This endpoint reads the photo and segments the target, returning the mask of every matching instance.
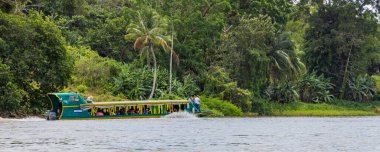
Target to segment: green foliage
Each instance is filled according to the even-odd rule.
[[[207,95],[215,95],[219,94],[225,90],[226,89],[225,84],[229,83],[231,80],[228,74],[225,70],[224,68],[218,67],[210,67],[208,71],[204,73],[203,78],[204,87],[204,91],[203,93]]]
[[[260,115],[270,115],[272,114],[272,110],[271,106],[273,103],[268,100],[260,98],[254,98],[252,101],[252,112],[258,113]]]
[[[23,94],[24,96],[24,91],[18,88],[18,86],[14,83],[14,79],[10,70],[10,67],[5,64],[2,64],[2,62],[0,62],[0,108],[4,111],[14,111],[19,109],[21,105]]]
[[[214,60],[214,64],[225,68],[228,73],[230,73],[232,79],[237,81],[239,87],[247,89],[253,90],[255,94],[258,94],[263,87],[267,86],[270,81],[269,75],[270,73],[269,66],[270,60],[267,55],[271,48],[270,43],[275,34],[275,27],[268,16],[261,16],[254,18],[248,16],[244,16],[239,19],[239,24],[224,35],[221,45],[215,54]]]
[[[175,79],[173,82],[173,89],[172,93],[178,96],[185,97],[190,95],[194,95],[199,93],[200,89],[199,88],[195,82],[193,77],[191,75],[187,75],[182,79],[184,79],[182,84],[182,82]]]
[[[239,5],[238,9],[243,13],[250,14],[256,15],[254,16],[261,15],[266,15],[270,16],[273,20],[273,22],[278,24],[278,26],[281,25],[285,24],[289,18],[289,14],[292,12],[292,8],[293,6],[292,1],[288,0],[243,0],[236,2],[233,3],[239,3],[235,5]]]
[[[19,88],[27,93],[23,97],[23,101],[21,105],[28,107],[26,108],[33,107],[40,108],[47,107],[49,102],[45,97],[45,94],[49,92],[55,92],[63,88],[67,83],[70,78],[72,67],[72,63],[67,55],[64,45],[65,43],[60,31],[53,22],[38,13],[30,11],[28,16],[19,16],[0,13],[0,51],[0,58],[3,62],[2,63],[9,66],[11,74],[13,75],[15,88]]]
[[[167,27],[167,22],[166,18],[160,16],[157,12],[152,9],[147,8],[137,12],[136,14],[138,18],[128,25],[125,37],[126,41],[134,41],[134,48],[139,50],[142,57],[142,55],[146,56],[148,66],[150,69],[150,65],[151,59],[153,62],[153,81],[151,92],[148,99],[152,99],[155,93],[156,89],[157,77],[157,61],[156,56],[154,51],[156,46],[161,46],[163,50],[168,53],[172,50],[168,44],[167,40],[167,36],[165,36]]]
[[[236,82],[232,82],[232,80],[230,79],[228,74],[223,68],[219,67],[211,67],[208,71],[204,73],[203,78],[204,88],[204,92],[202,92],[206,95],[219,97],[225,100],[229,101],[234,104],[240,108],[245,112],[246,112],[250,111],[251,107],[250,98],[251,100],[251,92],[245,89],[242,89],[238,87]]]
[[[271,102],[263,100],[258,100],[254,101],[255,105],[253,108],[261,115],[278,116],[371,116],[376,115],[375,111],[376,107],[380,106],[380,102],[367,102],[363,103],[350,101],[335,100],[329,103],[314,103],[294,102],[283,104],[275,102]]]
[[[266,96],[269,100],[276,101],[282,103],[287,103],[292,102],[298,99],[299,96],[296,88],[294,85],[288,82],[289,83],[284,83],[284,84],[280,86],[275,88],[271,87],[268,87],[264,92]]]
[[[124,62],[133,61],[137,56],[132,49],[132,43],[129,43],[124,40],[125,30],[128,23],[126,17],[119,17],[115,18],[107,18],[103,24],[98,25],[94,28],[88,30],[84,43],[90,45],[93,50],[97,51],[100,55],[109,57]]]
[[[284,33],[282,33],[277,35],[277,38],[274,39],[272,43],[272,48],[267,54],[267,56],[270,60],[269,64],[270,72],[270,77],[272,81],[273,84],[276,85],[279,83],[285,82],[292,81],[296,80],[305,70],[305,66],[296,55],[295,48],[293,42],[288,38],[288,34]]]
[[[88,89],[88,87],[84,85],[78,85],[77,88],[78,92],[81,93],[85,93]]]
[[[376,91],[379,92],[380,92],[380,76],[376,75],[377,76],[373,76],[371,77],[375,80],[376,84]]]
[[[252,95],[251,96],[251,92],[245,89],[242,89],[238,87],[236,82],[229,82],[231,83],[224,84],[225,90],[220,93],[220,97],[221,96],[223,100],[229,101],[240,108],[245,112],[249,112],[251,109],[251,104],[250,100]]]
[[[49,102],[45,97],[46,92],[67,91],[77,91],[86,95],[94,95],[98,100],[145,99],[179,99],[192,94],[202,94],[214,98],[218,104],[231,103],[246,113],[254,111],[260,114],[280,114],[289,115],[321,113],[318,108],[334,113],[345,108],[329,109],[327,105],[318,102],[331,103],[334,96],[350,100],[365,101],[374,99],[373,81],[360,75],[376,75],[376,67],[380,62],[380,30],[378,20],[379,2],[352,0],[311,1],[269,0],[203,0],[199,1],[179,0],[150,1],[124,0],[69,0],[61,1],[39,0],[0,1],[0,63],[1,81],[0,91],[9,93],[0,94],[0,105],[3,109],[12,110],[23,108],[30,112],[45,108]],[[223,116],[227,113],[213,104],[202,105],[214,111],[214,116]],[[301,100],[309,103],[290,102],[298,99],[298,93]],[[177,62],[176,66],[172,66],[172,56]],[[173,76],[174,81],[169,85],[169,79]],[[169,96],[169,86],[172,86],[172,92]],[[363,112],[352,110],[353,114]],[[263,100],[266,96],[270,101]],[[168,54],[173,51],[173,56]],[[307,71],[307,75],[301,77]]]
[[[95,52],[89,49],[84,47],[78,48],[71,47],[67,47],[67,49],[72,58],[73,61],[75,61],[74,72],[73,72],[71,85],[76,86],[78,92],[83,92],[87,90],[90,90],[95,93],[109,92],[113,90],[113,86],[112,81],[114,77],[118,76],[123,64],[112,59],[101,57]]]
[[[118,76],[114,78],[114,90],[115,94],[121,93],[127,96],[128,98],[133,99],[145,99],[145,97],[149,94],[150,84],[151,80],[152,82],[152,78],[151,71],[146,67],[142,68],[138,68],[135,64],[128,64],[127,66],[123,68]]]
[[[368,76],[358,76],[355,81],[351,82],[350,81],[348,95],[350,99],[356,101],[361,101],[359,102],[371,100],[376,94],[376,90],[375,88],[376,84],[373,78]]]
[[[376,33],[377,33],[377,21],[374,17],[376,14],[368,10],[366,5],[371,5],[371,1],[360,2],[362,1],[356,1],[334,0],[333,2],[325,3],[318,3],[318,11],[310,16],[309,23],[310,27],[307,29],[305,39],[305,58],[309,73],[315,71],[319,75],[323,74],[326,77],[331,79],[331,81],[334,85],[333,94],[338,95],[340,99],[345,95],[347,95],[348,80],[353,79],[363,71],[358,69],[360,60],[367,60],[363,55],[366,50],[365,44],[368,37]]]
[[[317,103],[322,102],[331,102],[334,97],[330,92],[334,85],[327,79],[322,75],[317,76],[317,75],[314,71],[313,73],[304,75],[300,81],[298,82],[298,86],[300,97],[301,100],[305,102],[313,102]]]
[[[215,60],[215,64],[226,68],[234,80],[237,80],[239,87],[245,88],[253,90],[256,95],[260,94],[261,90],[266,87],[269,83],[273,83],[275,86],[281,83],[297,79],[300,74],[305,71],[305,67],[296,54],[293,43],[289,39],[288,35],[285,33],[275,34],[275,27],[268,16],[261,16],[254,18],[243,16],[239,21],[238,27],[233,28],[230,32],[225,35],[225,39],[222,43]]]
[[[216,114],[220,115],[219,112],[223,113],[224,116],[242,116],[243,114],[242,110],[238,107],[226,101],[221,100],[217,98],[208,98],[204,96],[201,96],[201,109],[203,110],[208,109],[213,110],[217,110]]]

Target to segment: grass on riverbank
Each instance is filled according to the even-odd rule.
[[[376,75],[375,75],[371,77],[375,79],[374,80],[376,81],[376,88],[377,92],[380,92],[380,76]]]
[[[299,102],[299,101],[286,104],[282,104],[264,101],[264,103],[260,103],[261,107],[255,109],[260,109],[259,114],[266,116],[370,116],[379,115],[380,107],[380,101],[367,102],[359,103],[360,102],[346,101],[337,100],[329,104],[323,103],[309,103]]]

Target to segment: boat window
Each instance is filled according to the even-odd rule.
[[[70,96],[69,99],[70,102],[75,102],[79,101],[79,100],[78,96]]]

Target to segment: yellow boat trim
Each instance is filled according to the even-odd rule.
[[[186,104],[191,102],[187,100],[146,100],[144,101],[120,101],[102,102],[97,102],[84,104],[80,104],[81,108],[83,106],[108,106],[125,105],[149,105],[166,104]]]
[[[59,117],[59,121],[61,119],[64,112],[64,109],[66,108],[62,107],[62,111]]]
[[[81,106],[77,105],[73,105],[75,106],[63,106],[63,108],[79,108]]]

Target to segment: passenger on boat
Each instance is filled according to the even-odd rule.
[[[127,112],[128,115],[130,115],[134,114],[134,110],[133,109],[129,109]]]
[[[97,114],[96,112],[96,116],[104,116],[104,114],[102,110],[98,109]]]
[[[146,114],[150,114],[151,113],[149,108],[146,108],[145,112],[143,113]]]
[[[197,112],[196,111],[195,100],[194,95],[191,95],[189,99],[190,101],[191,107],[193,107],[192,110],[193,113]]]
[[[201,101],[198,95],[197,95],[195,99],[195,103],[196,111],[197,113],[201,112],[200,109],[200,103]]]
[[[110,113],[108,109],[103,109],[104,116],[105,115],[110,115]]]
[[[125,109],[124,108],[120,108],[119,113],[119,115],[125,115]]]
[[[93,103],[93,96],[90,96],[86,99],[87,103]]]
[[[135,114],[139,114],[140,112],[139,108],[136,108],[135,113]]]

